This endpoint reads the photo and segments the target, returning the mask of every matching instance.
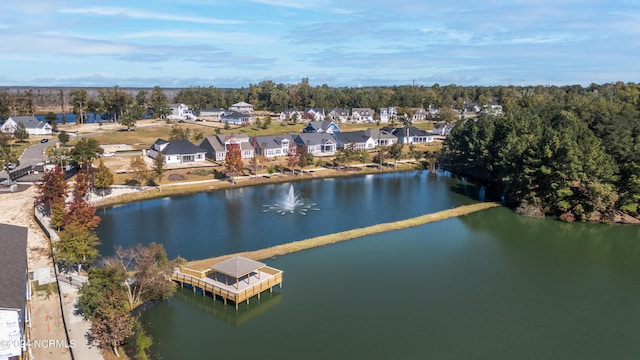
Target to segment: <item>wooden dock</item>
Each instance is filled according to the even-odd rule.
[[[249,303],[250,298],[257,296],[258,300],[262,291],[272,291],[275,286],[282,288],[283,276],[283,271],[268,266],[262,263],[242,257],[235,257],[214,265],[209,269],[201,271],[181,267],[172,274],[171,279],[177,282],[182,286],[187,285],[191,286],[194,292],[199,288],[204,296],[208,291],[214,298],[221,297],[226,306],[227,301],[232,301],[237,311],[239,303],[245,301]]]

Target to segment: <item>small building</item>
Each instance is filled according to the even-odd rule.
[[[164,162],[167,164],[179,164],[195,162],[204,162],[206,159],[206,151],[187,140],[177,140],[169,141],[162,139],[157,139],[151,147],[149,152],[149,156],[155,159],[159,153],[162,153],[164,157]]]
[[[167,116],[168,119],[175,120],[197,120],[197,115],[196,117],[186,104],[171,104],[170,106],[171,110],[171,114]]]
[[[253,145],[255,153],[263,156],[269,158],[292,155],[296,153],[296,145],[291,135],[287,134],[282,135],[268,136],[256,136],[252,138],[251,143]]]
[[[0,359],[19,359],[28,358],[30,336],[29,332],[31,317],[31,309],[30,305],[31,293],[30,283],[28,279],[27,244],[28,228],[24,227],[0,223],[0,243],[2,247],[0,255],[0,340],[3,342],[0,347]],[[20,344],[26,344],[24,350]]]
[[[412,116],[413,121],[422,121],[426,120],[428,115],[427,111],[423,108],[412,108],[413,113],[414,111],[413,118]]]
[[[333,134],[341,131],[339,126],[335,122],[331,121],[311,121],[302,130],[303,133],[322,133]]]
[[[391,146],[399,141],[395,135],[383,129],[368,128],[370,129],[365,130],[365,134],[369,135],[376,142],[376,146]]]
[[[302,119],[303,117],[303,113],[297,110],[293,109],[287,109],[279,114],[279,119],[282,121],[287,121],[292,119],[296,119],[298,121]]]
[[[443,136],[447,136],[450,135],[453,125],[446,123],[436,123],[432,132],[435,135]]]
[[[243,113],[250,113],[254,111],[253,105],[250,104],[245,102],[239,102],[234,104],[229,107],[229,110],[238,112]]]
[[[6,119],[0,128],[0,131],[4,133],[9,133],[13,134],[17,128],[20,123],[24,125],[26,130],[29,135],[48,135],[52,134],[53,129],[51,125],[46,122],[38,120],[35,116],[11,116]]]
[[[298,134],[295,138],[295,142],[298,147],[306,146],[307,152],[315,156],[329,156],[334,155],[337,148],[337,144],[336,141],[331,134],[323,133],[304,133]]]

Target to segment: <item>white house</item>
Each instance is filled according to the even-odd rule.
[[[14,133],[17,128],[18,124],[21,123],[24,125],[26,130],[29,135],[48,135],[52,134],[52,126],[46,122],[39,120],[33,116],[13,116],[6,119],[3,124],[0,128],[0,131],[4,133]]]
[[[228,146],[233,143],[240,145],[241,155],[243,159],[249,159],[254,157],[254,149],[247,134],[232,134],[230,135],[219,135],[206,137],[199,145],[199,147],[205,150],[209,158],[216,161],[225,161]]]
[[[403,127],[394,129],[390,132],[398,138],[398,142],[407,144],[418,143],[426,143],[433,142],[434,140],[433,134],[417,128],[415,127],[408,127]]]
[[[167,116],[168,119],[175,120],[196,120],[197,118],[192,112],[187,105],[183,104],[171,104],[170,106],[171,110],[171,114]]]
[[[227,111],[221,116],[220,121],[231,124],[240,125],[248,125],[253,123],[253,118],[251,114],[238,112],[239,111]]]
[[[298,147],[305,146],[307,147],[307,152],[315,156],[327,156],[334,155],[337,148],[337,144],[335,140],[332,135],[324,133],[304,133],[296,135],[295,141]]]
[[[229,109],[229,110],[243,113],[249,113],[254,111],[253,105],[250,104],[245,102],[240,102],[232,105]]]
[[[269,158],[281,156],[285,156],[296,153],[296,145],[291,135],[287,134],[282,135],[268,136],[256,136],[252,138],[251,142],[255,150],[255,153],[263,156]]]
[[[348,121],[349,116],[349,112],[348,109],[340,108],[333,108],[327,114],[330,119],[335,121],[336,120],[341,121],[339,122],[344,122]]]
[[[220,121],[220,120],[223,114],[224,115],[226,110],[223,108],[209,108],[205,109],[200,110],[200,117],[205,117],[215,121]]]
[[[386,107],[380,109],[380,122],[383,123],[388,123],[389,121],[396,120],[398,115],[397,108],[395,107]]]
[[[432,131],[434,135],[446,136],[450,135],[453,125],[445,123],[437,123]]]
[[[281,121],[289,120],[294,118],[298,121],[302,119],[303,117],[303,113],[297,110],[293,109],[288,109],[280,113],[279,117]]]
[[[305,110],[305,118],[310,119],[313,121],[323,121],[325,118],[325,113],[323,108],[308,108],[306,109]]]
[[[344,149],[350,147],[354,150],[365,150],[374,149],[376,146],[376,141],[369,135],[367,135],[365,131],[361,130],[360,131],[346,132],[339,132],[334,134],[335,139],[338,147]]]
[[[206,150],[203,149],[186,140],[178,140],[168,141],[161,139],[157,139],[151,147],[149,152],[149,156],[155,159],[159,153],[162,153],[164,157],[164,162],[167,164],[180,164],[194,162],[204,162],[205,160]]]
[[[352,122],[373,122],[374,120],[374,116],[375,112],[373,109],[367,108],[353,108],[351,112],[351,118]]]

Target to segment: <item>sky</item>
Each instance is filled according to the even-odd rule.
[[[307,77],[312,86],[325,84],[336,87],[451,84],[466,85],[587,85],[619,81],[638,82],[640,75],[640,0],[630,0],[348,0],[12,0],[0,2],[0,86],[58,86],[187,87],[191,86],[242,87],[268,80],[292,85]]]

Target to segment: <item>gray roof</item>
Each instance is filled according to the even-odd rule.
[[[241,113],[236,111],[230,110],[232,111],[226,111],[221,117],[221,119],[232,119],[243,118],[252,117],[252,115],[251,114]]]
[[[432,136],[433,134],[415,127],[411,126],[412,127],[407,127],[397,128],[391,129],[391,133],[398,137],[412,137],[421,136],[419,137],[426,136]],[[388,132],[390,128],[384,128],[382,129]]]
[[[282,146],[281,144],[282,140],[288,140],[292,145],[294,142],[293,137],[289,134],[281,134],[283,135],[263,136],[258,136],[254,137],[254,146],[258,146],[261,148],[266,149],[281,148]]]
[[[396,136],[389,132],[383,129],[380,129],[370,128],[366,130],[365,129],[365,133],[369,135],[373,138],[377,140],[384,139],[393,139],[397,138]]]
[[[330,134],[324,133],[302,133],[297,135],[296,139],[296,143],[309,146],[316,145],[326,144],[328,142],[336,143],[334,139]]]
[[[17,123],[15,124],[23,123],[26,129],[32,129],[43,128],[47,123],[43,121],[38,120],[36,117],[32,116],[10,116],[12,117],[8,117]]]
[[[338,132],[334,134],[336,139],[337,140],[345,144],[354,143],[362,143],[367,141],[371,137],[366,134],[364,130],[358,130],[360,131],[344,132]]]
[[[239,278],[250,273],[259,269],[266,266],[266,264],[240,256],[237,256],[213,265],[210,267],[215,271],[235,278]]]
[[[165,155],[194,154],[199,153],[205,153],[206,151],[187,140],[175,140],[169,142],[162,152]]]
[[[2,246],[2,251],[0,251],[0,308],[18,309],[23,310],[25,305],[26,297],[25,293],[27,272],[27,240],[28,228],[26,227],[4,224],[0,224],[0,246]],[[19,316],[23,319],[23,311]]]

